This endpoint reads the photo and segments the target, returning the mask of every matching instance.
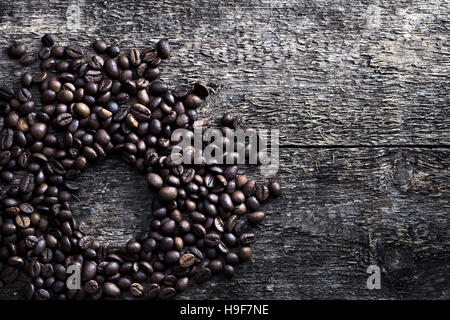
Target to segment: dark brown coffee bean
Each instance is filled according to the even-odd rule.
[[[14,282],[17,278],[19,274],[19,270],[18,269],[14,267],[8,266],[9,267],[5,267],[0,273],[0,279],[3,283],[8,284]]]
[[[211,271],[209,268],[203,267],[199,267],[198,269],[197,267],[196,273],[195,273],[193,278],[194,280],[197,284],[201,284],[205,282],[210,280],[211,276]]]
[[[70,45],[65,48],[65,55],[70,58],[75,59],[77,59],[82,58],[84,53],[80,46],[76,45]]]
[[[102,69],[104,65],[104,61],[101,57],[96,55],[96,56],[91,57],[88,62],[90,67],[96,70],[100,70]]]
[[[21,180],[19,184],[19,186],[20,190],[24,193],[28,193],[34,190],[35,184],[35,179],[33,174],[26,174]]]
[[[255,197],[256,197],[258,201],[264,201],[268,199],[269,195],[269,190],[267,186],[263,185],[257,185],[255,189]]]
[[[202,103],[203,102],[201,98],[198,96],[194,94],[190,93],[184,98],[183,103],[187,108],[197,109]]]
[[[30,52],[25,52],[20,58],[20,62],[23,66],[27,66],[33,64],[36,60],[34,53]]]
[[[154,299],[158,297],[161,289],[160,290],[160,286],[156,283],[150,283],[145,289],[143,295],[144,298],[148,300]]]
[[[93,280],[89,280],[83,285],[83,289],[89,294],[93,294],[99,291],[100,287],[97,281]]]
[[[16,59],[17,59],[21,57],[25,54],[26,50],[26,46],[21,42],[20,41],[16,41],[8,48],[7,52],[9,56],[10,57]]]
[[[27,72],[23,74],[21,78],[21,83],[23,87],[28,89],[31,88],[33,81],[33,77],[31,73],[29,72]]]
[[[39,50],[38,55],[39,59],[44,60],[45,60],[51,57],[51,49],[47,47],[44,47]]]
[[[129,61],[130,61],[132,65],[136,66],[140,64],[141,62],[141,58],[140,53],[138,49],[131,49],[130,52],[129,57]]]
[[[104,65],[104,71],[106,72],[107,76],[111,78],[112,79],[117,79],[119,76],[120,72],[116,61],[112,59],[107,59]]]
[[[157,45],[157,50],[158,54],[162,59],[166,59],[169,58],[171,50],[170,49],[169,43],[167,39],[163,39],[159,41]]]
[[[106,295],[117,298],[120,294],[121,291],[120,290],[114,283],[110,282],[105,282],[103,285],[103,290]]]
[[[279,197],[281,195],[282,191],[281,187],[279,183],[275,181],[271,181],[269,184],[269,188],[270,194],[272,197]]]
[[[93,47],[97,53],[105,53],[108,47],[107,43],[103,40],[97,40],[93,43]]]
[[[203,99],[209,96],[209,90],[205,84],[201,82],[196,82],[194,86],[194,91],[199,97]]]
[[[65,49],[64,47],[57,45],[58,46],[54,46],[51,51],[53,57],[56,58],[60,59],[64,57]]]
[[[48,47],[52,47],[53,46],[55,42],[53,36],[51,34],[47,33],[41,39],[42,42],[44,46]]]

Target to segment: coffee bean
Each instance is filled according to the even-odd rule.
[[[161,81],[155,81],[151,83],[149,87],[149,93],[154,96],[158,96],[164,94],[168,89],[167,85]]]
[[[150,186],[154,188],[158,189],[162,188],[163,184],[163,180],[158,174],[154,173],[149,173],[147,176],[147,181]]]
[[[97,53],[105,53],[108,47],[107,43],[103,40],[97,40],[93,43],[93,47]]]
[[[33,83],[33,77],[31,73],[30,72],[26,72],[22,75],[21,79],[21,83],[23,87],[28,89],[31,88],[31,87]],[[0,96],[1,98],[1,93],[2,91],[0,87],[0,89]]]
[[[33,174],[26,174],[21,180],[19,184],[19,186],[20,190],[24,193],[27,193],[33,191],[35,186],[35,179]]]
[[[169,58],[171,50],[170,49],[169,43],[167,39],[163,39],[159,41],[157,45],[157,50],[158,54],[162,59],[166,59]]]
[[[164,201],[168,201],[176,199],[177,195],[177,189],[174,187],[167,186],[163,187],[159,190],[158,195],[159,199],[163,200]]]
[[[3,85],[4,86],[0,86],[0,99],[7,100],[11,99],[13,97],[14,93],[14,91],[7,87]]]
[[[116,61],[112,59],[107,59],[105,63],[104,64],[104,71],[106,72],[107,76],[111,78],[111,79],[115,79],[119,77],[119,69]]]
[[[159,296],[160,290],[161,290],[159,285],[156,283],[150,283],[145,289],[143,295],[144,298],[148,300],[157,298]]]
[[[84,53],[81,47],[77,45],[71,44],[73,45],[69,45],[65,48],[65,52],[64,50],[66,56],[72,59],[78,59],[83,57]]]
[[[255,194],[256,198],[260,201],[264,201],[268,199],[269,195],[269,190],[267,186],[263,185],[258,185],[255,189]]]
[[[81,118],[85,118],[89,116],[91,111],[90,112],[90,108],[84,103],[80,102],[75,104],[74,109],[75,114],[81,117]]]
[[[117,285],[111,282],[105,282],[103,285],[103,290],[105,294],[111,297],[117,298],[119,296],[121,291],[120,290],[117,286]]]
[[[4,284],[8,284],[14,282],[17,278],[19,274],[19,270],[18,269],[14,267],[8,266],[9,267],[5,267],[0,273],[0,279]]]
[[[120,53],[120,48],[116,45],[112,45],[108,47],[107,46],[106,53],[112,58],[113,58],[117,57]]]
[[[256,211],[251,213],[247,216],[248,221],[254,224],[257,224],[263,221],[264,219],[264,213],[260,211]]]
[[[183,255],[179,258],[179,265],[184,268],[188,268],[194,264],[196,260],[194,255],[189,253],[187,253]]]
[[[198,96],[194,94],[190,93],[185,97],[183,102],[186,107],[194,109],[199,108],[202,103],[203,102],[201,98]]]
[[[134,48],[130,50],[129,59],[132,65],[136,66],[140,64],[141,62],[141,58],[139,50]]]
[[[270,194],[272,197],[279,197],[281,195],[282,191],[281,187],[279,183],[275,181],[271,181],[269,184],[269,188]]]
[[[209,90],[204,83],[200,82],[196,82],[194,86],[194,90],[195,94],[199,96],[199,97],[203,99],[209,96]]]
[[[39,59],[44,60],[45,60],[51,57],[51,49],[47,47],[44,47],[39,50],[38,55]]]
[[[24,296],[26,300],[31,300],[33,297],[35,292],[35,288],[33,284],[30,282],[29,282],[25,285],[24,290]]]
[[[9,57],[17,59],[21,57],[25,54],[26,50],[26,46],[21,42],[19,41],[15,41],[7,50]]]
[[[56,58],[60,59],[64,57],[65,49],[64,47],[57,45],[58,46],[54,46],[51,50],[51,53],[54,58]]]
[[[99,291],[100,287],[97,281],[93,280],[89,280],[83,285],[83,289],[89,294],[93,294]]]
[[[144,290],[143,286],[139,283],[132,283],[129,289],[132,295],[136,297],[142,296],[144,291]]]
[[[130,110],[131,114],[135,117],[136,120],[141,121],[147,121],[149,120],[151,116],[151,112],[148,108],[141,104],[139,104],[137,103],[132,106]]]
[[[211,271],[209,268],[203,267],[199,267],[198,269],[197,267],[196,273],[195,273],[193,278],[194,280],[197,284],[201,284],[205,282],[210,280],[211,276]]]
[[[97,70],[101,70],[103,68],[104,64],[104,60],[99,56],[94,56],[90,58],[88,62],[90,67]]]
[[[33,137],[37,139],[41,139],[46,135],[47,131],[47,125],[44,123],[38,122],[33,125],[32,124],[31,130],[30,130]]]
[[[30,52],[25,52],[20,58],[20,62],[23,66],[27,66],[33,64],[36,60],[34,53]]]
[[[47,34],[44,35],[41,39],[42,42],[44,46],[48,47],[52,47],[53,46],[55,41],[54,40],[53,36],[52,35],[47,33]]]

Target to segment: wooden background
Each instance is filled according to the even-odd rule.
[[[281,130],[280,169],[277,176],[286,189],[283,198],[267,204],[264,208],[268,218],[256,232],[258,237],[252,261],[237,268],[238,273],[232,282],[219,277],[201,286],[194,286],[181,295],[179,299],[317,299],[381,299],[450,298],[450,116],[449,112],[450,66],[450,2],[441,0],[412,0],[358,1],[312,0],[171,1],[69,0],[12,1],[0,0],[0,47],[4,48],[14,39],[21,39],[37,49],[40,37],[46,32],[54,33],[62,45],[78,41],[86,46],[99,37],[119,44],[124,48],[143,47],[167,36],[172,44],[173,56],[163,64],[162,78],[172,86],[202,80],[215,90],[200,113],[204,118],[215,119],[226,111],[231,111],[246,118],[253,128],[277,128]],[[151,196],[142,177],[117,160],[112,159],[86,171],[82,180],[84,187],[74,205],[77,212],[103,241],[110,239],[124,241],[137,233],[150,214]],[[8,60],[3,50],[0,56],[0,80],[12,85],[20,75],[17,62]],[[368,290],[366,269],[371,263],[382,267],[382,290]],[[20,298],[22,281],[0,291],[0,298]],[[251,176],[264,180],[258,169],[251,169]],[[11,79],[11,68],[17,71]]]

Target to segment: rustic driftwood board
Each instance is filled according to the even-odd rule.
[[[265,298],[270,299],[361,299],[450,298],[450,27],[450,3],[444,0],[382,1],[287,0],[283,1],[124,1],[56,0],[48,1],[0,0],[0,47],[4,48],[12,39],[20,39],[37,48],[40,36],[46,32],[54,33],[62,45],[78,41],[87,46],[98,37],[120,44],[124,48],[143,47],[165,36],[172,42],[173,57],[163,64],[163,79],[173,86],[202,80],[214,90],[201,112],[204,118],[215,119],[226,110],[244,116],[253,128],[277,128],[281,130],[280,170],[278,176],[285,186],[284,197],[265,205],[267,220],[256,231],[258,237],[253,261],[239,267],[233,282],[219,278],[201,286],[193,286],[178,298],[185,299]],[[80,181],[83,188],[74,204],[76,211],[102,241],[124,241],[138,232],[149,218],[151,198],[143,178],[118,160],[112,159],[87,170]],[[14,80],[20,75],[17,62],[8,60],[3,50],[0,56],[0,80],[11,84],[11,69],[15,67]],[[380,290],[368,290],[366,268],[374,263],[382,268],[382,285]],[[21,297],[22,280],[2,289],[0,298],[13,299]],[[259,180],[264,179],[257,169],[251,169],[251,175]]]

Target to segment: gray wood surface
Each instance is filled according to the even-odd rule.
[[[201,112],[203,118],[215,119],[227,110],[245,117],[253,128],[277,128],[281,130],[280,170],[278,176],[285,188],[284,197],[264,205],[267,221],[256,230],[258,239],[252,261],[238,268],[238,274],[231,282],[220,278],[198,287],[194,286],[181,295],[181,299],[257,298],[278,299],[363,299],[450,298],[450,156],[449,90],[450,86],[450,3],[446,1],[292,1],[86,1],[16,1],[0,0],[0,48],[19,38],[37,48],[40,36],[46,32],[54,32],[60,43],[79,42],[87,46],[98,37],[120,44],[124,48],[143,47],[163,37],[169,38],[174,52],[172,58],[163,64],[163,78],[172,86],[202,80],[214,90]],[[76,211],[102,241],[123,241],[135,234],[148,219],[151,196],[142,177],[117,160],[111,159],[88,170],[81,179],[83,188],[75,205]],[[382,267],[382,290],[368,290],[366,269],[371,263]],[[11,83],[11,68],[19,76],[18,65],[0,54],[0,80]],[[0,298],[19,298],[22,281],[0,291]],[[264,179],[257,169],[251,167],[249,175],[260,180]]]

